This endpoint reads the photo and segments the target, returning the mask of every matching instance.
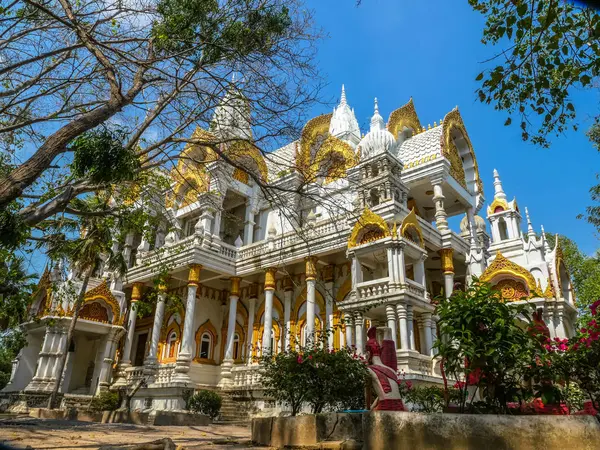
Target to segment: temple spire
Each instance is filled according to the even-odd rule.
[[[382,117],[379,113],[378,105],[378,101],[376,97],[374,100],[374,114],[371,120],[370,125],[370,130],[372,131],[381,130],[385,129],[385,123]]]
[[[344,85],[342,85],[342,91],[339,105],[334,109],[330,123],[329,130],[330,134],[343,140],[355,147],[360,141],[360,129],[353,111],[347,102],[346,94]]]
[[[340,102],[340,106],[342,105],[346,105],[347,103],[346,97],[345,88],[344,84],[342,84],[342,88]]]
[[[541,224],[541,229],[542,239],[544,250],[546,253],[550,253],[551,251],[551,249],[548,240],[546,239],[546,235],[543,224],[542,226]]]
[[[533,228],[529,213],[527,207],[525,207],[525,211],[527,223],[527,230],[528,230],[527,234],[530,239],[536,239],[536,234]]]
[[[494,186],[495,192],[494,197],[495,199],[499,199],[506,200],[506,195],[503,189],[501,180],[500,179],[498,171],[495,168],[493,172],[494,180]]]

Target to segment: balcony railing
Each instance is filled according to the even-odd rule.
[[[174,373],[175,363],[171,363],[167,364],[163,364],[159,365],[155,379],[156,384],[169,384],[171,381]]]
[[[379,279],[366,282],[358,283],[356,287],[356,291],[359,299],[362,300],[366,300],[376,298],[388,294],[390,290],[389,283],[389,278]]]
[[[406,286],[407,286],[408,291],[414,294],[419,297],[425,297],[425,290],[423,286],[413,280],[407,279],[406,282],[407,282]]]
[[[247,366],[235,366],[232,368],[233,380],[233,384],[235,388],[242,389],[256,388],[261,386],[260,366],[256,365]]]

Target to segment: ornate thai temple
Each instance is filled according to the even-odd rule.
[[[69,351],[61,390],[66,394],[90,394],[145,378],[148,384],[133,399],[134,409],[181,410],[186,388],[210,388],[232,393],[249,393],[261,400],[258,367],[254,357],[266,351],[278,352],[327,331],[326,345],[331,348],[353,346],[362,353],[369,325],[389,325],[397,350],[398,366],[412,381],[440,383],[439,362],[431,345],[437,337],[435,298],[466,286],[475,275],[497,287],[508,302],[535,302],[554,337],[571,336],[576,313],[574,293],[558,240],[553,246],[534,229],[528,213],[507,197],[497,171],[493,173],[494,198],[486,203],[475,152],[458,109],[448,112],[440,122],[424,127],[411,101],[390,113],[386,124],[376,102],[369,130],[363,135],[343,89],[341,99],[331,114],[321,115],[307,122],[299,139],[273,152],[261,153],[253,144],[248,108],[242,96],[230,92],[216,110],[210,130],[197,130],[193,135],[205,141],[229,141],[218,154],[205,145],[187,144],[173,173],[173,188],[159,200],[164,220],[151,237],[130,234],[121,249],[130,267],[123,279],[98,269],[89,286]],[[76,276],[66,281],[53,272],[44,274],[31,306],[31,320],[23,325],[29,342],[15,361],[12,379],[5,391],[46,392],[52,389],[75,299],[62,285],[78,286]],[[139,318],[135,306],[147,295],[155,295],[155,310]],[[449,218],[462,217],[459,230],[450,229]],[[156,284],[156,274],[167,272],[167,281]],[[178,308],[168,299],[181,298]]]

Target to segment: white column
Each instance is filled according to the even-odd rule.
[[[186,384],[192,381],[188,374],[193,356],[194,328],[195,310],[197,289],[200,281],[200,273],[202,269],[202,265],[192,265],[189,269],[188,276],[187,297],[181,344],[176,360],[175,375],[172,381]]]
[[[386,305],[387,326],[391,329],[392,340],[393,340],[395,344],[395,348],[398,348],[398,344],[396,326],[396,313],[395,309],[393,305]]]
[[[444,283],[444,294],[447,299],[451,296],[454,289],[454,277],[453,254],[453,248],[445,248],[438,251],[441,261],[441,268],[443,273]]]
[[[239,297],[235,295],[231,295],[230,298],[228,324],[227,336],[225,358],[223,359],[229,360],[233,360],[233,349],[235,329],[237,312],[237,304]]]
[[[432,313],[421,313],[424,331],[423,336],[424,334],[424,354],[428,355],[432,355],[432,334],[431,330],[432,324]]]
[[[134,298],[132,293],[130,312],[129,311],[129,315],[127,333],[123,351],[122,364],[131,364],[131,354],[132,346],[135,334],[135,329],[137,318],[137,303],[140,298]],[[134,290],[136,289],[135,284],[139,284],[135,282],[134,286]]]
[[[266,272],[264,289],[265,299],[264,322],[264,328],[262,342],[263,353],[271,352],[272,315],[273,303],[273,299],[275,287],[275,275],[276,269],[270,267]]]
[[[400,303],[396,305],[397,316],[398,315],[400,335],[400,347],[402,350],[406,350],[410,349],[409,343],[409,339],[407,319],[407,309],[406,304]]]
[[[413,317],[414,319],[413,312],[413,306],[411,305],[407,305],[407,319],[408,332],[409,348],[412,350],[416,350],[415,345],[414,328]]]
[[[291,329],[290,331],[291,323],[291,319],[290,321],[291,313],[291,304],[293,292],[293,286],[287,286],[286,284],[284,294],[284,321],[285,325],[284,336],[284,349],[288,349],[290,345]]]
[[[246,337],[247,349],[246,354],[248,363],[251,364],[252,362],[252,352],[254,344],[253,339],[254,319],[255,313],[256,297],[249,297],[248,325],[247,338]]]
[[[154,382],[153,377],[157,369],[158,359],[157,351],[164,315],[166,295],[166,286],[159,286],[160,291],[158,295],[154,318],[151,338],[151,342],[148,354],[144,362],[145,367],[144,371],[150,378],[150,382]]]
[[[314,328],[315,322],[315,311],[316,267],[316,258],[312,257],[305,258],[306,266],[306,272],[305,270],[307,291],[306,300],[306,322],[305,335],[306,345],[310,342],[315,343],[315,332]]]
[[[355,328],[356,350],[358,354],[364,354],[364,342],[363,337],[364,319],[361,313],[355,313]]]
[[[435,215],[436,226],[439,231],[444,231],[449,229],[447,219],[447,215],[444,208],[444,197],[441,184],[441,180],[435,180],[433,186],[434,193],[433,200],[436,208]]]
[[[479,244],[478,240],[477,235],[476,225],[474,217],[474,211],[472,207],[467,209],[467,218],[469,226],[469,229],[471,241],[471,246],[475,248],[479,248]]]
[[[352,258],[351,269],[352,288],[355,289],[357,284],[362,282],[362,269],[359,262],[358,258],[355,256]]]
[[[431,356],[433,356],[437,355],[437,349],[433,348],[433,345],[437,339],[437,325],[436,327],[437,321],[436,319],[433,315],[432,317],[430,330],[431,332],[431,341],[432,343]]]
[[[220,229],[222,214],[221,210],[218,210],[215,215],[214,222],[213,233],[213,237],[220,240]]]
[[[325,280],[325,305],[326,309],[325,313],[326,319],[326,328],[328,344],[328,348],[331,350],[334,346],[334,338],[333,315],[333,310],[334,300],[333,289],[334,285],[333,278],[333,268],[331,268],[331,274],[328,269]]]
[[[344,317],[346,336],[346,346],[351,348],[353,344],[354,345],[353,333],[354,327],[354,318],[353,318],[351,313],[346,313],[345,312]]]
[[[424,260],[423,258],[419,258],[413,263],[415,281],[421,285],[425,287],[426,286],[425,275]]]
[[[107,338],[104,351],[97,389],[96,388],[96,393],[107,390],[110,385],[110,378],[116,350],[116,346],[120,335],[111,331]]]
[[[247,205],[245,222],[244,231],[244,244],[247,245],[252,244],[253,240],[255,221],[254,222],[255,212]]]
[[[395,260],[394,256],[395,252],[395,248],[389,247],[385,250],[387,250],[388,275],[391,284],[396,284],[397,280],[395,266]]]
[[[398,272],[398,282],[402,285],[406,283],[406,272],[404,252],[404,246],[402,245],[397,248],[397,264],[396,264]]]

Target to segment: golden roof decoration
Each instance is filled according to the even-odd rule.
[[[468,135],[458,108],[455,108],[445,116],[442,123],[443,129],[441,140],[442,154],[450,161],[451,167],[450,171],[453,178],[466,189],[466,182],[464,169],[461,157],[456,146],[453,141],[452,136],[453,129],[458,129],[462,135],[467,144],[473,161],[475,174],[475,181],[480,195],[483,195],[483,184],[479,173],[478,166],[472,144]]]
[[[381,237],[390,237],[391,235],[390,231],[384,219],[376,213],[372,212],[369,208],[365,207],[362,214],[355,224],[348,241],[348,248],[359,246],[364,233],[375,231],[379,233]]]
[[[329,135],[321,145],[314,156],[313,161],[308,172],[308,179],[313,182],[320,175],[321,169],[329,163],[328,171],[326,175],[326,183],[345,177],[348,169],[356,165],[358,160],[352,147],[348,144],[335,136]]]
[[[413,99],[410,98],[409,102],[392,112],[388,118],[387,129],[396,139],[399,133],[401,133],[405,127],[412,129],[414,134],[417,134],[421,128],[420,122],[414,106]]]
[[[554,286],[552,282],[551,277],[548,277],[547,284],[547,286],[543,294],[544,299],[545,298],[550,299],[556,298],[556,296]]]
[[[524,281],[529,292],[529,297],[542,297],[542,293],[538,290],[536,281],[533,275],[528,270],[504,257],[500,251],[498,251],[494,260],[487,268],[479,279],[484,282],[492,282],[498,275],[509,275],[520,279]]]
[[[120,320],[121,316],[120,311],[120,307],[117,300],[111,292],[106,280],[103,280],[99,285],[87,292],[84,297],[84,303],[92,302],[96,300],[103,300],[110,308],[113,314],[112,324],[121,324]]]
[[[495,198],[491,204],[489,205],[487,210],[488,214],[489,215],[494,214],[496,209],[499,207],[503,208],[504,212],[510,209],[508,202],[505,199]]]
[[[403,219],[400,231],[401,236],[410,240],[414,242],[424,248],[424,240],[423,236],[422,229],[418,221],[414,206],[408,215]],[[418,236],[418,241],[415,240],[411,232],[413,232]]]
[[[223,153],[223,154],[233,162],[240,165],[245,172],[255,173],[263,183],[268,183],[268,169],[264,158],[260,150],[252,143],[248,141],[239,140],[230,144]]]
[[[315,117],[307,122],[302,131],[300,147],[300,151],[296,156],[296,165],[299,170],[303,170],[308,169],[312,161],[312,156],[311,152],[319,136],[329,133],[329,128],[332,117],[332,113],[329,113]]]

